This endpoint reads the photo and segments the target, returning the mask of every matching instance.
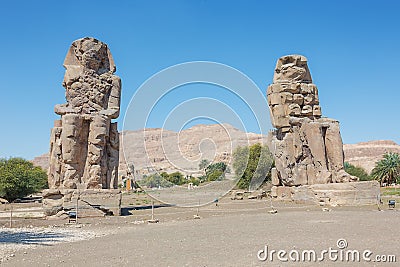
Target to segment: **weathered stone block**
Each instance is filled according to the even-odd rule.
[[[300,105],[303,105],[304,101],[304,96],[301,94],[294,94],[293,97],[293,103]]]
[[[273,93],[269,94],[267,98],[268,98],[269,105],[271,106],[283,104],[282,101],[280,94],[276,93]]]
[[[60,127],[62,127],[62,120],[55,120],[54,122],[54,126],[55,128]]]
[[[276,194],[278,198],[285,199],[290,199],[292,198],[293,190],[294,187],[288,186],[280,186],[276,187]]]
[[[276,105],[271,108],[272,110],[272,111],[274,118],[277,117],[285,117],[287,112],[285,107],[282,103],[282,105]]]
[[[314,94],[313,93],[313,87],[311,86],[309,86],[309,84],[302,83],[300,87],[300,93],[304,95]]]
[[[271,171],[271,175],[272,185],[277,186],[279,186],[280,185],[280,181],[277,170],[276,168],[272,168]]]
[[[300,93],[300,83],[292,83],[286,87],[285,90],[285,91],[290,93],[292,94],[296,94]]]
[[[380,198],[380,184],[376,181],[367,181],[363,182],[336,183],[313,185],[308,188],[315,194],[317,202],[320,198],[323,199],[328,200],[328,205],[350,205],[354,206],[361,205],[372,205],[377,204],[377,202]]]
[[[314,95],[312,94],[308,94],[304,95],[304,105],[314,105],[315,103],[314,99]]]
[[[284,104],[291,104],[293,101],[293,94],[288,92],[284,92],[280,94],[280,95],[282,99],[281,103],[282,102]]]
[[[55,215],[59,210],[76,210],[76,206],[78,202],[78,209],[79,217],[114,215],[118,216],[121,215],[121,199],[122,195],[120,189],[98,189],[100,190],[93,189],[79,190],[61,189],[58,194],[53,194],[46,193],[43,198],[43,207],[47,216]]]
[[[301,113],[301,109],[300,105],[292,103],[288,107],[288,111],[289,115],[299,116]]]
[[[308,179],[307,170],[305,165],[298,165],[294,168],[293,185],[304,185],[308,184]]]
[[[317,117],[321,117],[322,116],[321,107],[317,105],[314,105],[313,108],[313,116]]]
[[[296,187],[285,187],[279,186],[274,188],[274,196],[279,199],[290,200],[299,203],[317,204],[324,203],[325,205],[336,206],[350,206],[373,205],[377,204],[380,198],[380,187],[378,181],[367,181],[363,182],[335,183],[307,185]]]
[[[307,172],[307,175],[308,181],[307,181],[309,185],[315,184],[317,183],[316,170],[314,165],[310,164],[308,164],[306,168]]]
[[[268,86],[267,93],[268,95],[274,93],[281,93],[283,90],[283,88],[281,84],[270,84],[272,85]]]
[[[306,106],[303,106],[301,113],[301,115],[306,116],[310,116],[314,113],[313,112],[312,106],[308,105],[304,105]]]

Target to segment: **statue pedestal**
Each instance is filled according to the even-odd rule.
[[[307,185],[295,187],[283,186],[276,186],[272,187],[271,194],[274,197],[278,199],[292,201],[296,203],[307,204],[316,204],[334,206],[350,206],[373,205],[377,204],[380,198],[380,184],[376,181],[366,181],[362,182],[335,183]]]
[[[43,191],[43,206],[45,214],[48,216],[54,215],[61,210],[70,211],[76,211],[76,207],[78,203],[78,217],[84,217],[114,215],[118,216],[121,215],[121,201],[122,195],[120,189],[87,189],[83,190],[67,189],[48,189]]]

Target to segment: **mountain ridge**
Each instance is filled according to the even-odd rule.
[[[146,128],[138,130],[125,130],[120,133],[121,146],[120,149],[120,171],[121,175],[126,175],[127,168],[126,163],[133,164],[137,173],[142,175],[156,171],[163,171],[172,172],[177,170],[187,174],[199,174],[198,165],[201,159],[207,159],[214,162],[223,161],[230,165],[233,151],[238,146],[251,145],[257,143],[268,143],[268,136],[260,134],[242,131],[229,124],[225,123],[223,124],[199,124],[178,132],[171,130],[160,128]],[[400,153],[400,145],[391,140],[374,140],[352,144],[344,144],[345,161],[364,168],[369,174],[375,165],[375,162],[381,159],[385,153],[390,152]],[[47,169],[48,167],[48,153],[33,158],[34,165]]]

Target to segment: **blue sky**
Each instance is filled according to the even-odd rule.
[[[53,111],[54,105],[65,102],[64,89],[61,85],[64,73],[63,60],[72,41],[85,36],[93,36],[108,44],[117,65],[117,74],[122,78],[123,88],[121,108],[122,114],[118,120],[121,127],[123,116],[134,93],[149,77],[169,66],[190,61],[214,61],[229,65],[250,77],[265,95],[266,86],[271,83],[276,59],[287,54],[301,54],[307,56],[314,83],[318,86],[323,115],[340,120],[343,142],[350,143],[381,139],[389,139],[400,143],[399,133],[400,125],[398,117],[400,89],[397,79],[400,75],[400,29],[400,4],[396,1],[200,1],[98,1],[3,1],[0,13],[0,57],[3,61],[0,65],[1,88],[0,105],[1,111],[0,157],[20,156],[29,159],[48,151],[50,129],[56,116]],[[184,93],[165,105],[174,107],[179,101],[196,96],[219,98],[210,86],[187,86],[196,89],[194,94]],[[147,126],[160,127],[161,121],[153,120]],[[256,126],[249,124],[248,131],[256,131]],[[243,109],[238,104],[237,113]]]

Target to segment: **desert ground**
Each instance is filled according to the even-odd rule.
[[[68,219],[59,219],[47,220],[40,216],[36,216],[34,210],[40,210],[40,204],[33,204],[24,211],[21,205],[14,207],[16,217],[20,213],[26,213],[14,218],[13,228],[9,228],[9,217],[0,216],[0,257],[2,266],[296,266],[342,266],[399,266],[395,263],[362,262],[332,262],[327,257],[321,262],[281,262],[276,257],[262,262],[256,255],[267,246],[269,250],[316,250],[318,256],[320,251],[331,248],[337,249],[337,241],[344,238],[347,242],[347,249],[363,251],[368,249],[373,252],[371,259],[376,255],[395,255],[400,260],[399,230],[400,218],[399,207],[389,210],[386,197],[380,211],[376,206],[350,207],[322,207],[315,205],[305,205],[266,199],[258,200],[231,200],[229,196],[221,199],[217,206],[212,204],[198,208],[159,207],[155,209],[155,217],[160,222],[151,224],[146,221],[151,218],[151,209],[147,208],[151,200],[144,194],[125,194],[123,198],[123,206],[131,208],[125,209],[125,216],[117,216],[80,218],[78,224],[68,223]],[[278,212],[271,215],[271,204]],[[201,219],[193,219],[197,212]],[[7,214],[3,207],[2,215]]]

